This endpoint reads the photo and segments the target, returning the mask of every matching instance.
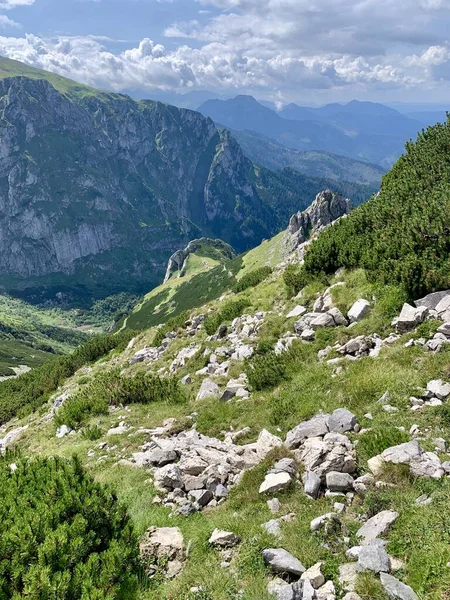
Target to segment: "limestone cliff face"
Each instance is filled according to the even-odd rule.
[[[61,93],[47,81],[16,77],[0,81],[0,282],[4,287],[25,285],[49,277],[86,285],[104,280],[106,286],[122,277],[131,284],[146,289],[161,277],[169,255],[192,239],[204,235],[222,238],[241,251],[259,243],[262,236],[272,233],[270,218],[262,225],[270,210],[264,205],[251,178],[253,166],[243,155],[239,145],[227,134],[219,133],[212,121],[195,112],[148,101],[136,102],[125,96],[103,93]]]

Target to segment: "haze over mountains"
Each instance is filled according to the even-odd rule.
[[[299,150],[319,150],[349,157],[377,164],[388,169],[403,152],[406,141],[413,138],[429,121],[436,122],[446,115],[439,111],[417,112],[410,116],[401,113],[394,109],[378,103],[352,101],[347,104],[329,104],[319,108],[303,107],[292,103],[278,112],[258,102],[252,96],[238,96],[228,100],[208,100],[199,107],[199,111],[225,127],[240,131],[251,131],[271,139],[289,148]],[[419,116],[420,120],[412,117]]]

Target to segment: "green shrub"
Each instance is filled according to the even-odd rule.
[[[65,424],[72,428],[76,428],[92,416],[99,416],[108,412],[108,407],[134,403],[147,404],[155,402],[179,403],[185,400],[184,392],[178,380],[171,378],[162,379],[157,376],[140,372],[133,377],[122,377],[118,368],[99,375],[87,386],[77,394],[67,400],[55,415],[55,422],[56,426]]]
[[[232,289],[233,292],[238,293],[244,291],[249,288],[256,286],[265,280],[270,276],[272,272],[272,268],[268,266],[265,266],[254,270],[248,273],[235,283]]]
[[[204,322],[205,331],[209,335],[214,335],[221,324],[225,322],[230,321],[242,315],[244,309],[250,306],[250,301],[246,298],[242,298],[235,300],[231,300],[223,304],[220,310],[214,314],[207,317]]]
[[[382,429],[372,429],[360,437],[358,447],[358,457],[361,461],[365,461],[381,453],[388,448],[394,446],[410,441],[409,435],[393,426],[389,426]]]
[[[245,369],[249,382],[253,389],[260,391],[265,389],[274,387],[287,378],[286,359],[281,355],[277,355],[273,350],[260,355],[255,355],[254,358],[247,361]]]
[[[78,348],[70,355],[57,358],[23,375],[16,379],[0,382],[0,424],[4,423],[16,416],[24,416],[30,413],[48,400],[50,394],[54,392],[63,382],[85,364],[93,362],[104,356],[114,349],[122,352],[136,333],[128,329],[119,333],[96,336]]]
[[[283,280],[290,296],[295,296],[305,287],[315,281],[319,281],[327,286],[328,282],[326,275],[322,272],[312,274],[312,273],[307,272],[303,266],[296,264],[294,265],[288,265],[283,274]]]
[[[70,461],[56,457],[18,462],[16,471],[12,473],[7,460],[0,460],[0,598],[5,599],[29,598],[55,600],[113,600],[121,598],[134,598],[139,567],[138,546],[131,522],[124,507],[119,504],[116,496],[111,490],[96,483],[84,472],[78,459]]]
[[[166,335],[171,332],[184,327],[186,322],[189,318],[189,313],[185,311],[176,316],[171,318],[161,327],[157,331],[155,337],[153,341],[153,346],[160,346]]]
[[[305,255],[305,270],[314,275],[324,271],[329,274],[333,273],[340,267],[365,269],[371,274],[371,278],[384,284],[401,285],[411,299],[417,298],[429,292],[447,288],[450,277],[450,230],[448,226],[450,206],[450,117],[446,123],[440,123],[419,134],[416,142],[406,143],[406,152],[384,178],[380,193],[320,234]]]
[[[83,438],[92,441],[96,441],[101,438],[103,434],[102,429],[98,426],[92,426],[84,429],[82,433]]]

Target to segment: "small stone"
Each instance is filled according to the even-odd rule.
[[[317,499],[319,491],[321,484],[321,479],[312,471],[307,471],[305,475],[304,484],[304,488],[305,494],[309,496],[314,499]]]
[[[266,475],[265,479],[261,485],[259,489],[259,494],[266,493],[274,493],[280,491],[286,490],[289,486],[292,480],[291,476],[285,472],[279,473],[270,473]]]
[[[281,528],[280,527],[280,523],[278,519],[273,519],[261,525],[261,526],[267,533],[276,537],[281,538],[282,536]]]
[[[351,324],[352,323],[357,322],[364,318],[370,310],[370,304],[367,300],[363,299],[359,299],[359,300],[355,302],[349,311],[347,316]]]
[[[345,563],[339,567],[339,582],[342,587],[344,591],[354,591],[356,586],[357,578],[357,565],[354,563]]]
[[[280,501],[276,498],[274,498],[266,501],[269,509],[272,514],[275,514],[279,512],[281,508]]]
[[[286,318],[289,319],[294,317],[298,317],[303,315],[307,310],[306,308],[300,305],[297,305],[293,310],[286,315]]]
[[[313,588],[316,589],[320,588],[325,582],[325,578],[321,571],[322,562],[319,562],[314,565],[305,571],[301,576],[301,580],[309,580]]]
[[[274,449],[282,446],[283,442],[280,438],[272,434],[264,428],[260,433],[257,440],[256,445],[256,452],[259,458],[263,459]]]
[[[390,572],[391,568],[390,559],[384,547],[378,544],[368,544],[361,547],[358,556],[358,561],[357,570],[360,572],[368,570],[378,574],[381,572]]]
[[[232,532],[215,529],[211,535],[209,539],[209,543],[213,546],[223,548],[232,548],[240,543],[240,537]]]
[[[327,473],[326,478],[326,484],[328,489],[333,492],[345,492],[353,490],[354,482],[353,478],[349,474],[345,473],[335,472],[331,472]]]
[[[427,390],[435,396],[441,400],[447,398],[450,394],[450,384],[446,383],[441,380],[431,380],[427,385]]]
[[[327,513],[325,514],[320,516],[312,520],[310,524],[310,531],[315,532],[321,529],[325,526],[325,524],[331,521],[337,517],[336,513]]]
[[[393,576],[386,573],[381,573],[380,576],[381,583],[388,595],[391,600],[419,600],[418,597],[412,589],[412,588],[401,582]]]
[[[213,498],[213,493],[209,490],[193,490],[189,492],[189,497],[193,499],[200,507],[205,507]]]
[[[366,544],[375,539],[379,536],[385,534],[398,517],[398,513],[391,510],[385,510],[372,517],[357,531],[356,536],[363,539]]]
[[[61,425],[61,426],[57,428],[56,435],[57,438],[62,438],[69,434],[72,431],[71,428],[66,425]]]
[[[355,415],[346,409],[344,408],[339,408],[334,411],[330,416],[328,420],[328,424],[329,430],[333,432],[344,433],[348,431],[352,431],[357,423],[357,419]]]
[[[315,337],[315,332],[313,329],[309,328],[306,329],[301,332],[301,339],[304,341],[310,342],[314,341]]]
[[[197,401],[213,397],[220,397],[220,390],[217,384],[213,380],[206,378],[202,383],[199,391],[196,398]]]
[[[266,564],[271,567],[272,571],[276,573],[285,573],[300,576],[305,572],[305,568],[298,559],[284,549],[273,549],[269,548],[262,551],[263,558]]]

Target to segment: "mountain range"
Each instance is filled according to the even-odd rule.
[[[161,280],[168,258],[192,239],[204,236],[222,239],[242,253],[279,231],[293,212],[306,207],[319,191],[330,186],[360,202],[369,197],[374,188],[306,176],[291,170],[273,172],[253,164],[244,154],[237,141],[226,131],[218,129],[210,119],[196,112],[152,101],[136,101],[125,95],[103,92],[7,59],[0,60],[0,288],[35,302],[68,295],[78,302],[123,291],[145,292]]]
[[[346,104],[329,104],[320,108],[304,107],[294,104],[289,104],[278,112],[248,96],[241,95],[229,100],[209,99],[199,107],[199,111],[224,127],[240,131],[250,131],[268,138],[290,149],[322,151],[346,156],[379,165],[386,169],[390,167],[403,152],[405,143],[412,138],[427,125],[446,119],[443,111],[419,111],[410,115],[404,114],[390,107],[377,103],[352,101]]]

